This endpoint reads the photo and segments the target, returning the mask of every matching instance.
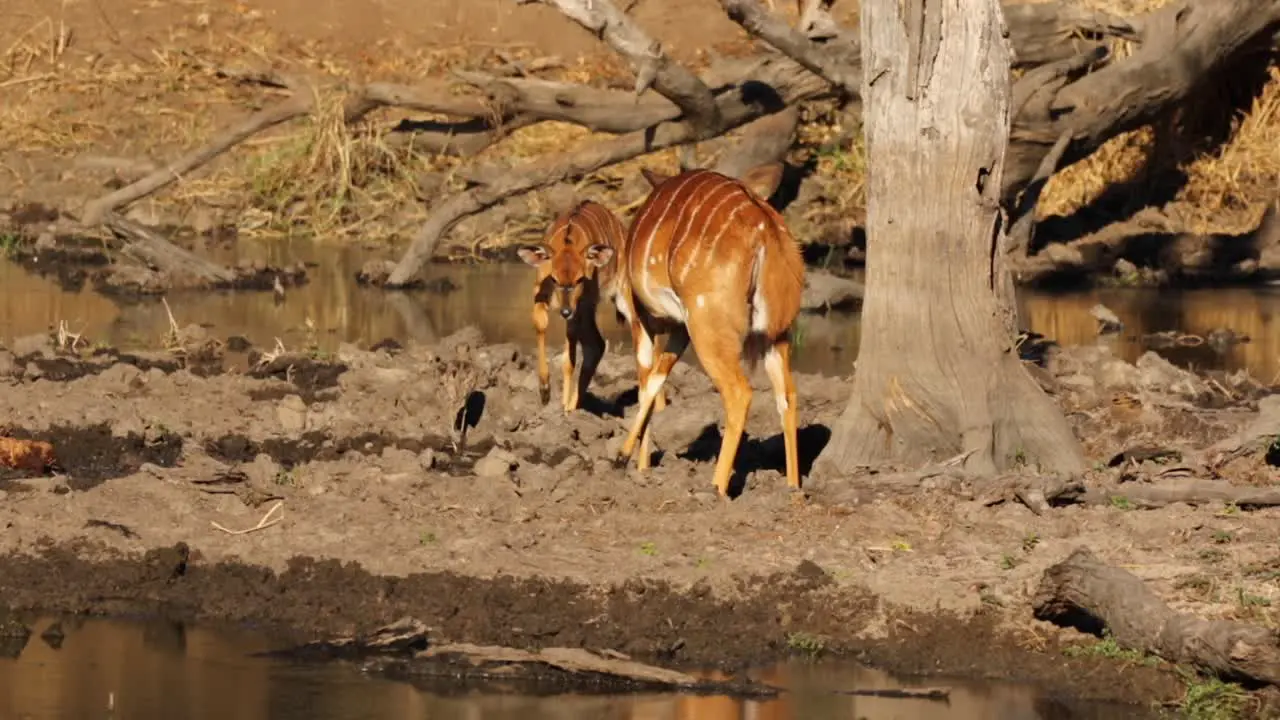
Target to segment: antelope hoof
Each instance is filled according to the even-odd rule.
[[[613,459],[612,464],[613,468],[617,470],[625,470],[630,462],[630,457],[620,454]]]
[[[548,404],[550,400],[550,390],[549,386],[542,386],[539,391],[541,403],[544,405]]]

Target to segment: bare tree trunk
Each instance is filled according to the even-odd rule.
[[[1023,367],[1014,348],[1012,281],[1004,262],[1006,237],[999,205],[1010,123],[1010,53],[998,0],[863,0],[861,25],[865,123],[869,169],[867,227],[869,236],[862,334],[852,398],[818,464],[823,471],[845,473],[857,467],[893,461],[931,462],[964,454],[966,470],[988,474],[1024,463],[1058,471],[1083,471],[1083,455],[1062,414]]]

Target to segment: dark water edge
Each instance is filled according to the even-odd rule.
[[[430,718],[434,720],[461,720],[613,718],[619,720],[855,720],[919,719],[1088,720],[1157,717],[1140,706],[1079,702],[1050,697],[1034,687],[1009,683],[949,680],[944,678],[896,679],[884,673],[843,662],[799,661],[751,672],[753,678],[789,690],[776,699],[760,701],[724,697],[659,694],[612,696],[566,694],[542,696],[503,693],[500,687],[442,688],[437,682],[428,689],[366,673],[352,663],[302,661],[263,654],[282,647],[276,639],[251,628],[185,624],[158,619],[44,618],[31,623],[32,634],[18,651],[0,654],[0,716],[17,720],[45,718],[103,718],[137,720],[227,719],[330,720]],[[850,696],[841,690],[946,687],[950,690],[947,701]]]

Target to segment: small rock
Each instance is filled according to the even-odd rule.
[[[46,334],[34,334],[15,339],[9,348],[16,357],[25,357],[37,354],[50,355],[53,349],[51,338]]]
[[[235,352],[239,353],[246,352],[252,347],[252,343],[246,338],[240,335],[231,335],[226,340],[226,349],[231,352]]]
[[[511,454],[498,448],[494,448],[491,452],[476,462],[474,468],[474,472],[478,477],[487,478],[500,477],[510,472],[518,463]]]
[[[56,248],[57,242],[55,235],[51,232],[46,231],[39,234],[33,248],[38,251],[49,250]]]
[[[100,376],[104,382],[114,385],[116,389],[125,393],[145,385],[142,370],[135,366],[127,363],[116,363],[102,372]]]
[[[585,459],[575,453],[568,456],[556,466],[556,470],[561,473],[571,473],[577,471],[585,465]]]
[[[1056,378],[1059,384],[1066,387],[1077,390],[1089,390],[1097,386],[1097,381],[1093,378],[1087,375],[1079,373],[1075,373]]]
[[[1090,314],[1099,322],[1099,334],[1109,334],[1118,332],[1123,328],[1123,324],[1117,315],[1107,307],[1101,304],[1097,304],[1090,309]]]
[[[625,435],[617,435],[607,440],[603,445],[603,456],[607,459],[611,459],[618,456],[626,439]],[[650,433],[652,437],[652,431]]]
[[[1102,364],[1097,373],[1098,380],[1105,388],[1126,388],[1136,386],[1141,379],[1141,373],[1136,367],[1121,360],[1111,360]]]
[[[301,432],[306,426],[308,410],[304,401],[297,394],[291,394],[281,400],[276,408],[277,418],[284,432]]]
[[[1114,263],[1113,272],[1120,277],[1130,277],[1136,275],[1139,271],[1137,266],[1127,259],[1121,258]]]
[[[423,470],[432,470],[436,465],[438,459],[436,451],[430,448],[427,448],[418,455],[418,461]]]

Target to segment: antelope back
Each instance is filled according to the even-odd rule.
[[[764,199],[777,188],[781,175],[780,163],[753,168],[740,181],[709,170],[691,170],[670,178],[650,171],[644,174],[654,189],[638,211],[630,227],[627,251],[627,270],[637,298],[655,315],[683,322],[688,320],[690,307],[749,307],[750,331],[775,337],[788,328],[798,311],[803,284],[803,265],[799,250],[778,213]]]

